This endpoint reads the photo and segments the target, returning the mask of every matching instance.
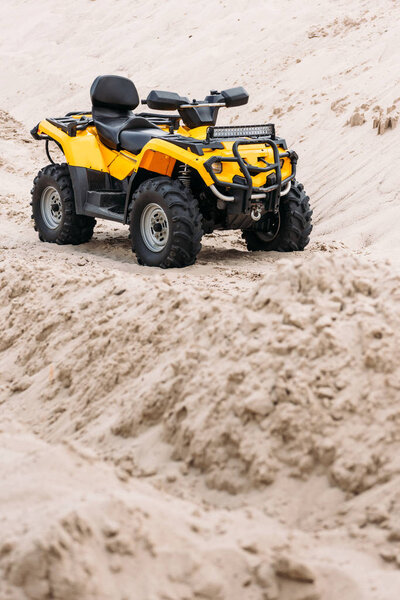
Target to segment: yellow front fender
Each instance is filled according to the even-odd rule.
[[[203,165],[208,156],[198,156],[189,150],[180,147],[162,138],[152,138],[146,145],[141,152],[136,157],[129,155],[137,159],[137,163],[134,169],[135,172],[140,168],[145,168],[163,174],[170,175],[175,162],[178,161],[191,167],[198,171],[201,177],[208,187],[213,182]],[[165,170],[161,171],[158,169],[164,162]],[[131,154],[123,150],[122,152],[125,156]]]

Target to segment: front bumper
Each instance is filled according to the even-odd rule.
[[[296,176],[296,168],[298,157],[297,152],[285,150],[281,153],[276,142],[269,138],[255,140],[249,139],[241,139],[237,140],[233,143],[232,150],[233,156],[229,157],[219,156],[213,156],[204,163],[204,167],[212,179],[215,185],[231,190],[242,190],[244,194],[243,203],[247,210],[251,204],[253,198],[254,202],[260,202],[260,198],[269,198],[269,210],[276,212],[279,208],[281,190],[287,186]],[[268,163],[264,159],[265,167],[261,167],[250,165],[246,162],[246,158],[241,155],[239,151],[240,146],[262,144],[271,148],[273,152],[273,163]],[[211,166],[217,162],[233,162],[237,164],[244,177],[235,176],[232,182],[224,181],[218,178]],[[291,175],[282,180],[281,166],[280,160],[289,157],[291,164]],[[260,173],[269,173],[266,184],[262,187],[254,187],[252,176],[257,175]]]

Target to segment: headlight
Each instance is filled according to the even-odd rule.
[[[214,172],[218,174],[222,172],[222,162],[215,162],[213,163],[212,163],[211,167]]]

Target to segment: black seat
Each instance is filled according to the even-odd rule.
[[[119,136],[120,147],[136,154],[140,152],[146,143],[155,137],[163,137],[169,134],[143,117],[133,117],[121,128]]]
[[[92,103],[92,114],[94,123],[100,139],[107,146],[116,150],[122,148],[134,153],[139,153],[145,144],[154,137],[162,137],[169,134],[145,118],[135,116],[132,112],[139,104],[138,94],[133,82],[126,78],[118,76],[99,76],[93,82],[90,92]]]

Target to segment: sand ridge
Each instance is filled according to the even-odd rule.
[[[265,2],[203,2],[200,24],[197,3],[114,2],[110,21],[110,3],[100,0],[70,3],[18,1],[6,5],[0,49],[2,64],[13,68],[0,93],[0,447],[0,600],[134,600],[227,600],[396,600],[400,594],[400,489],[398,449],[400,375],[399,338],[399,178],[395,166],[399,156],[397,52],[399,6],[391,1],[288,2],[267,6]],[[154,86],[199,98],[212,87],[246,86],[252,100],[241,112],[221,112],[221,123],[272,121],[300,155],[299,174],[313,202],[315,225],[312,241],[303,254],[248,253],[238,232],[207,235],[195,266],[166,272],[138,266],[124,227],[98,222],[92,242],[78,247],[41,244],[31,226],[29,196],[33,174],[47,162],[43,147],[29,137],[29,130],[41,117],[88,106],[88,88],[95,74],[109,72],[133,77],[142,97]],[[18,21],[18,37],[11,25]]]

